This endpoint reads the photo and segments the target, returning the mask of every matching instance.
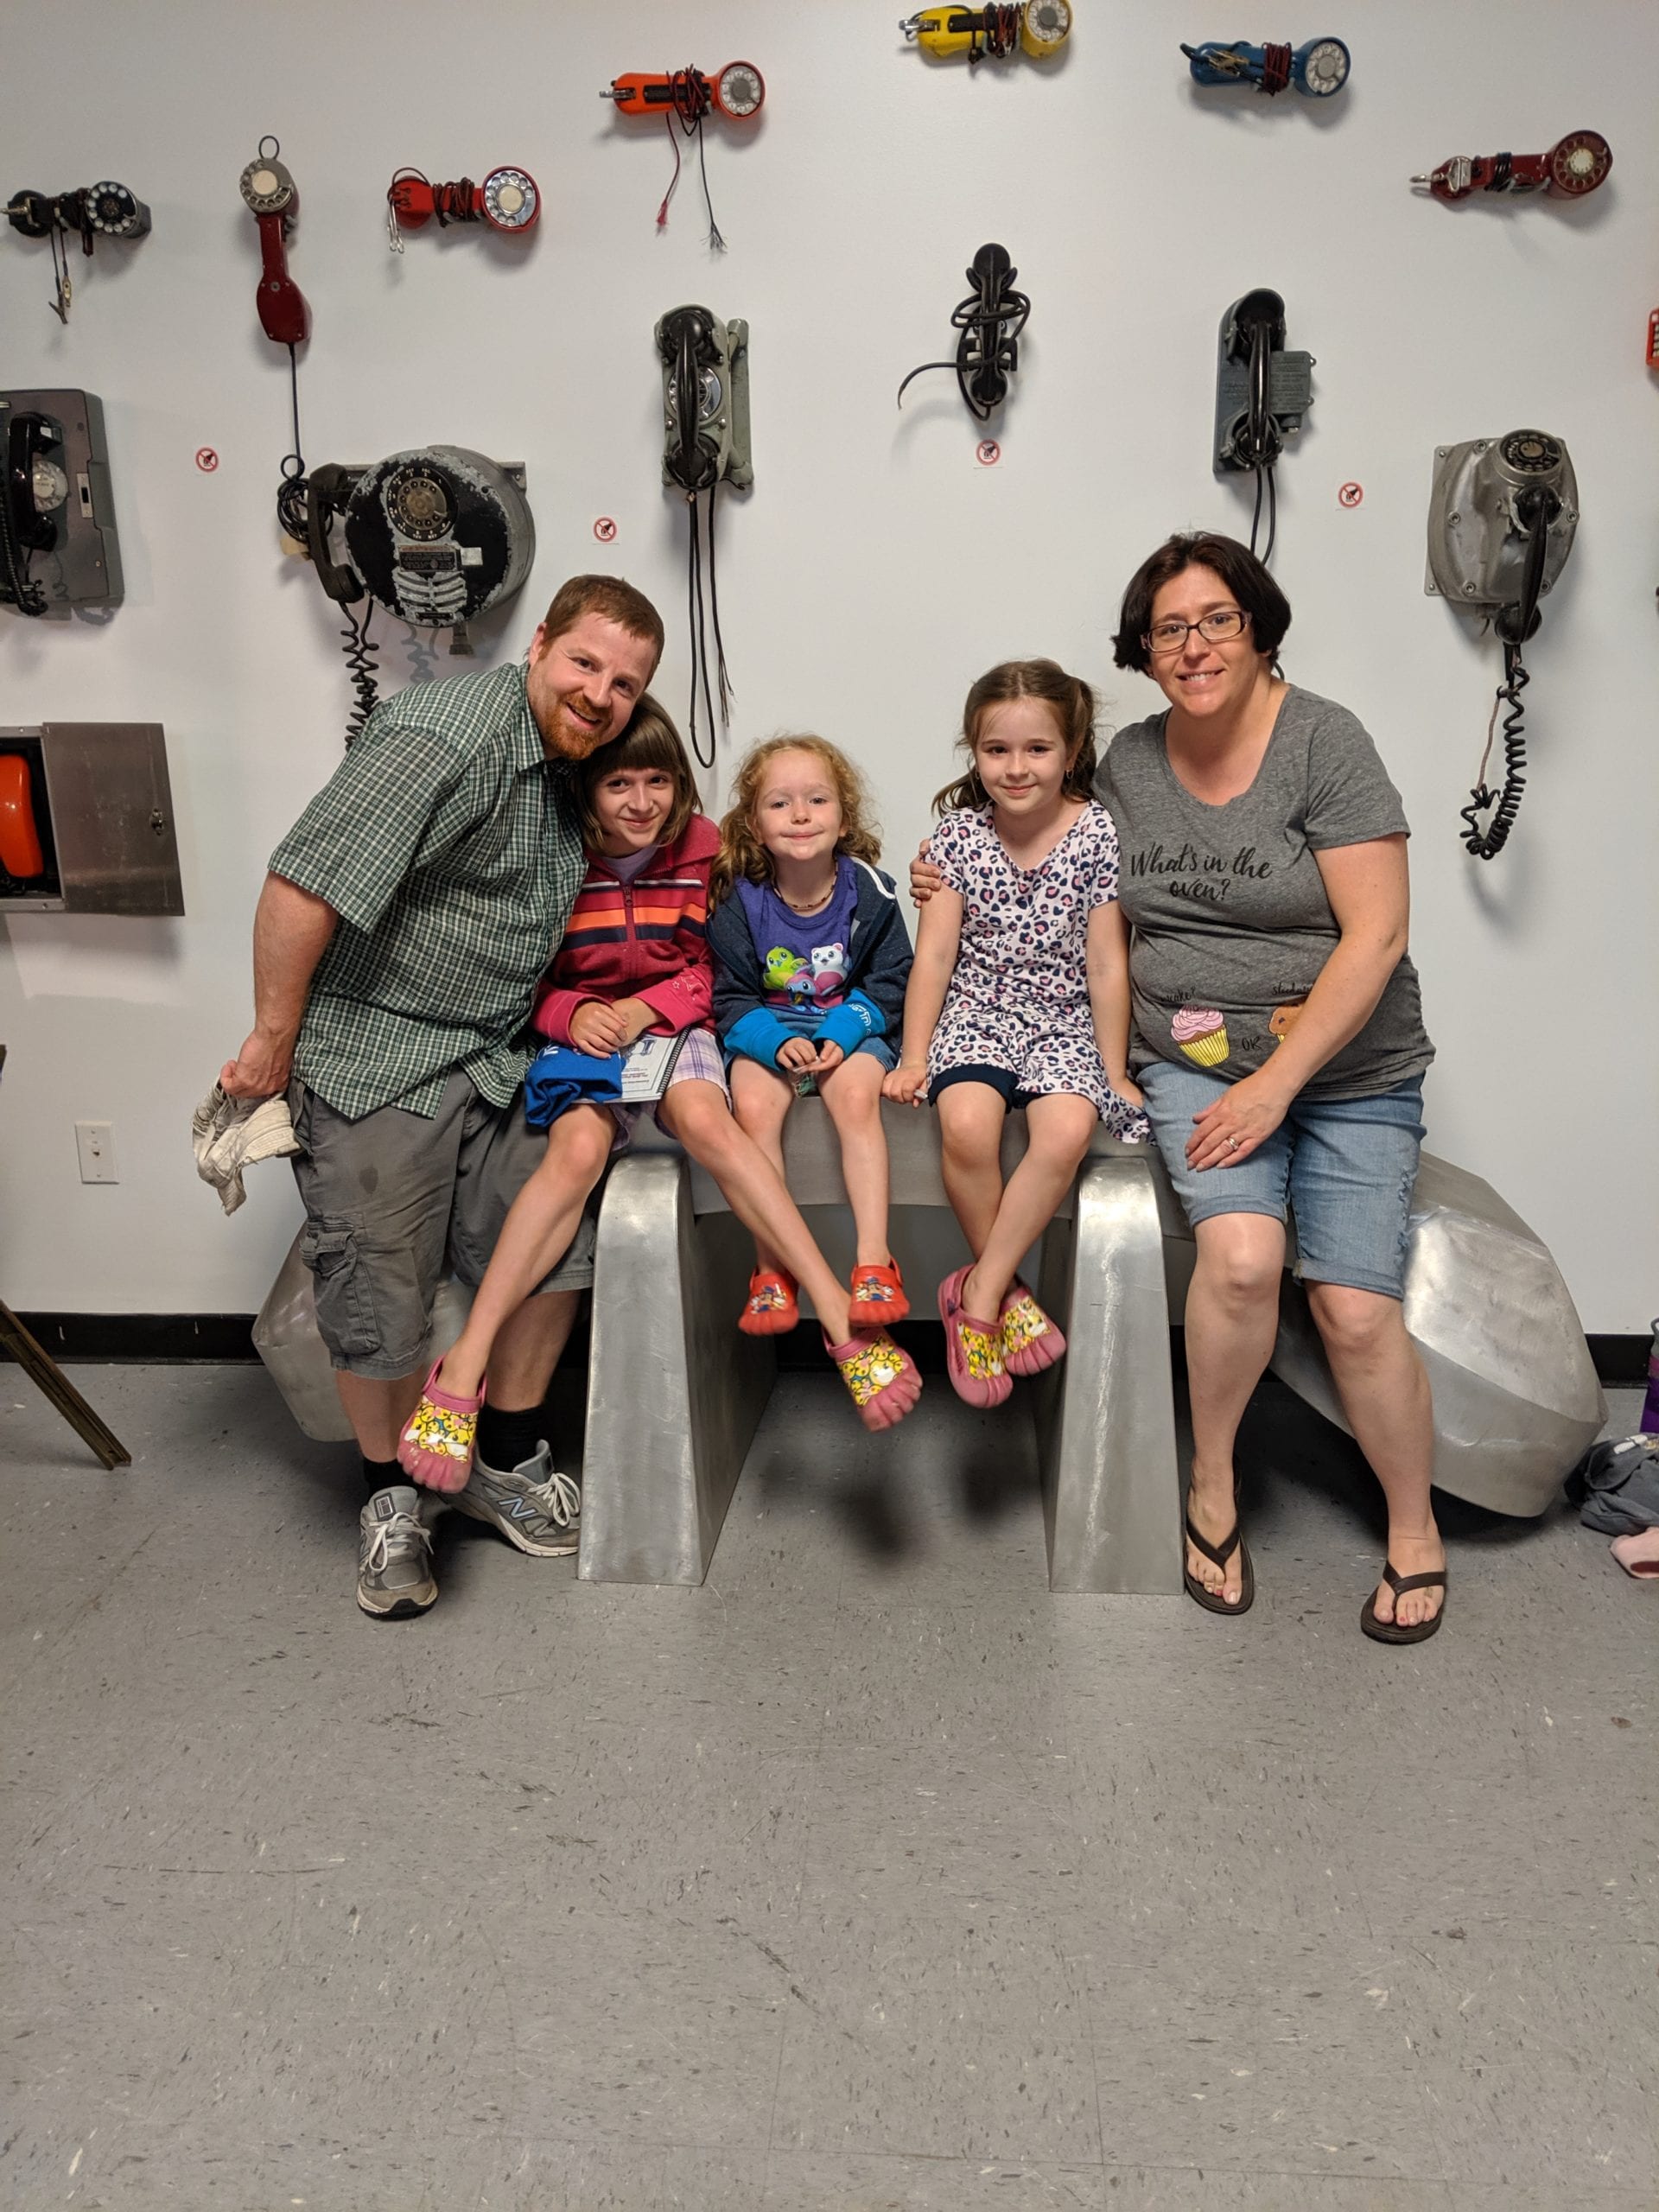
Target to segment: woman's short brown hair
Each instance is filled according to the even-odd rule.
[[[933,804],[936,814],[984,805],[987,795],[972,761],[985,714],[994,706],[1024,698],[1036,698],[1052,706],[1070,759],[1063,785],[1065,797],[1091,798],[1096,765],[1093,730],[1096,714],[1095,696],[1090,685],[1046,658],[1001,664],[980,677],[970,689],[964,708],[960,745],[971,757],[968,772],[935,795]]]
[[[798,750],[817,758],[836,790],[843,821],[836,849],[838,853],[874,864],[881,855],[878,829],[870,814],[871,797],[859,770],[834,746],[819,736],[801,734],[779,735],[756,744],[740,763],[733,785],[733,804],[720,823],[721,844],[711,874],[710,908],[728,898],[737,879],[767,884],[773,880],[772,863],[754,823],[754,810],[767,763],[780,753]]]
[[[1200,565],[1213,571],[1227,585],[1240,608],[1249,617],[1254,645],[1276,669],[1279,649],[1292,621],[1289,603],[1263,563],[1243,543],[1221,534],[1203,531],[1173,535],[1140,566],[1126,589],[1113,642],[1116,665],[1148,674],[1151,658],[1144,641],[1150,626],[1156,593],[1189,568]]]
[[[693,815],[701,810],[693,772],[673,721],[652,695],[642,694],[621,735],[588,756],[578,770],[577,809],[585,847],[598,850],[602,834],[594,801],[598,785],[611,774],[627,770],[658,770],[672,776],[676,796],[658,842],[670,846],[681,837]]]

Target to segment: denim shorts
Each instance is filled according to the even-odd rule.
[[[1422,1137],[1421,1077],[1374,1096],[1348,1100],[1294,1099],[1280,1127],[1241,1164],[1193,1171],[1185,1155],[1195,1117],[1231,1086],[1205,1071],[1160,1059],[1135,1071],[1163,1161],[1191,1224],[1225,1214],[1256,1213],[1285,1222],[1287,1209],[1294,1220],[1300,1277],[1402,1298],[1409,1209]]]

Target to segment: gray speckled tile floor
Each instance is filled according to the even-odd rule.
[[[1377,1560],[1377,1519],[1350,1446],[1271,1383],[1250,1413],[1242,1456],[1261,1596],[1247,1621],[1216,1623],[1181,1600],[1049,1598],[1029,1437],[1017,1413],[976,1416],[931,1381],[925,1417],[879,1440],[852,1427],[830,1377],[785,1376],[747,1466],[704,1590],[589,1588],[451,1516],[438,1532],[442,1602],[424,1621],[374,1626],[352,1604],[357,1489],[349,1454],[301,1439],[257,1368],[83,1368],[76,1377],[136,1453],[130,1471],[105,1476],[12,1368],[4,1370],[8,1789],[0,1816],[14,1955],[0,1998],[9,2065],[0,2178],[4,2205],[423,2212],[1585,2212],[1659,2206],[1652,2055],[1659,2042],[1655,1662],[1659,1589],[1632,1585],[1567,1511],[1522,1528],[1453,1507],[1448,1630],[1415,1653],[1365,1644],[1356,1614]]]

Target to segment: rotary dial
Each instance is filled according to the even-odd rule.
[[[738,61],[729,65],[721,72],[717,82],[717,99],[723,111],[736,118],[746,118],[758,112],[765,99],[764,82],[760,71],[748,62]]]
[[[1304,73],[1308,92],[1318,97],[1329,96],[1339,90],[1347,79],[1351,67],[1351,57],[1344,45],[1335,38],[1315,41],[1307,56]]]
[[[509,232],[523,231],[536,224],[539,212],[539,194],[534,181],[523,170],[510,166],[494,170],[486,178],[481,190],[486,216],[494,227]]]

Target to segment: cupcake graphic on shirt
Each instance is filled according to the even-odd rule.
[[[1215,1066],[1226,1059],[1230,1050],[1224,1014],[1216,1010],[1182,1007],[1173,1020],[1171,1032],[1173,1039],[1186,1057],[1203,1066]]]

